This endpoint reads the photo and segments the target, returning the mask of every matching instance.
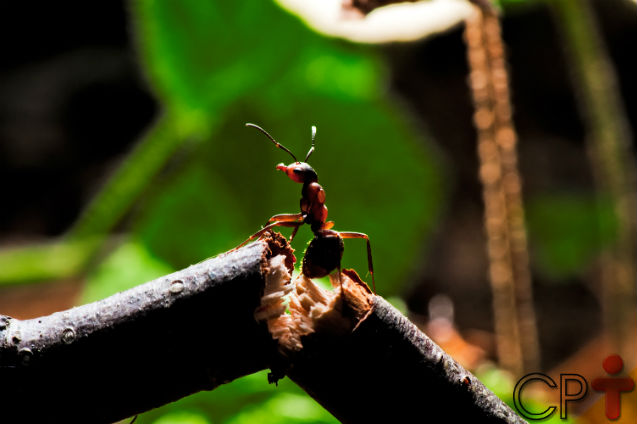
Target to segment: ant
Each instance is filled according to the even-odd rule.
[[[318,181],[318,176],[316,172],[307,162],[315,147],[316,127],[312,125],[312,144],[303,162],[298,161],[294,154],[284,146],[279,143],[265,130],[256,124],[246,123],[245,125],[259,130],[273,142],[277,148],[284,150],[293,158],[294,162],[286,166],[282,163],[277,165],[276,169],[282,171],[293,181],[303,184],[300,205],[301,212],[292,214],[278,214],[271,217],[266,223],[264,227],[238,246],[240,247],[278,226],[294,228],[289,240],[291,242],[302,224],[309,224],[314,236],[305,252],[302,264],[302,273],[309,278],[318,278],[326,276],[334,269],[338,269],[339,283],[341,276],[341,261],[344,249],[343,239],[361,238],[366,240],[369,272],[371,274],[374,293],[376,293],[370,242],[367,234],[356,232],[341,232],[330,229],[334,226],[334,221],[327,221],[328,210],[325,204],[326,193]]]

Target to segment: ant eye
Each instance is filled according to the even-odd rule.
[[[293,171],[295,174],[299,174],[303,172],[299,169],[297,168],[294,168]]]

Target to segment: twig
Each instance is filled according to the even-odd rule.
[[[265,242],[259,242],[139,286],[97,302],[36,319],[22,321],[0,316],[0,421],[10,423],[48,422],[85,423],[112,422],[164,404],[201,390],[210,390],[221,384],[268,367],[273,343],[265,327],[254,321],[253,314],[262,293],[268,246]]]
[[[290,282],[293,254],[283,236],[273,234],[262,240],[92,304],[32,320],[16,320],[0,316],[0,411],[3,423],[78,422],[103,423],[125,418],[201,390],[211,390],[238,377],[270,367],[274,381],[286,374],[342,422],[410,422],[462,418],[471,422],[522,423],[514,412],[380,297],[374,296],[353,271],[344,270],[340,290],[326,291],[302,276]],[[288,315],[283,298],[289,295]]]

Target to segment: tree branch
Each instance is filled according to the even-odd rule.
[[[290,281],[294,256],[283,236],[273,234],[255,243],[99,301],[45,317],[22,321],[0,316],[0,417],[2,422],[112,422],[167,403],[201,390],[209,390],[247,374],[271,367],[273,381],[286,374],[344,423],[423,420],[436,422],[460,417],[470,422],[523,423],[514,412],[380,297],[374,296],[353,271],[344,271],[342,281],[332,282],[343,290],[324,291],[302,276]]]
[[[266,329],[254,320],[253,314],[262,293],[269,249],[266,242],[257,242],[239,250],[228,253],[155,280],[97,302],[47,316],[23,321],[0,316],[0,422],[80,422],[87,423],[112,422],[164,404],[201,390],[210,390],[221,384],[268,367],[273,343]]]

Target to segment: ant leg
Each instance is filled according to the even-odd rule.
[[[288,242],[291,243],[293,240],[300,226],[300,225],[295,227],[291,234]]]
[[[273,228],[277,226],[293,227],[297,230],[300,225],[303,225],[303,222],[290,222],[278,221],[270,224],[266,226],[252,235],[246,240],[236,247],[235,250],[243,246],[249,242],[259,237],[266,232]]]
[[[265,225],[267,225],[272,222],[288,222],[303,221],[304,217],[304,213],[298,213],[294,214],[279,214],[275,215],[268,219],[268,220]]]
[[[295,214],[278,214],[273,216],[266,222],[266,226],[272,222],[294,222],[294,223],[298,222],[303,223],[305,218],[305,214],[301,213]],[[289,239],[289,243],[291,243],[295,236],[297,232],[299,227],[297,225],[293,231]]]
[[[363,233],[353,232],[339,232],[338,234],[344,239],[361,238],[365,239],[367,246],[368,266],[368,270],[371,275],[372,279],[373,289],[375,295],[376,293],[375,281],[374,277],[373,264],[372,258],[370,241],[368,235]]]

